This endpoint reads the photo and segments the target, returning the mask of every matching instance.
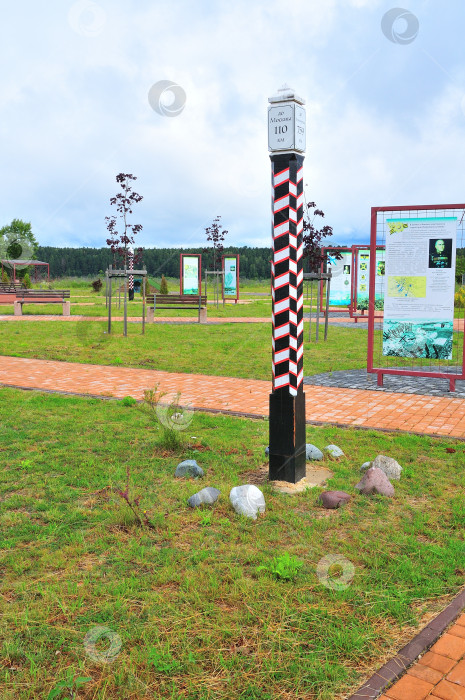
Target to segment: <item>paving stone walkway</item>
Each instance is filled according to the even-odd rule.
[[[222,411],[263,417],[268,415],[268,405],[271,382],[265,381],[158,371],[0,356],[0,384],[25,388],[122,398],[127,395],[140,399],[145,389],[152,388],[158,382],[161,389],[171,395],[181,392],[182,404],[209,411]],[[306,390],[306,417],[308,422],[319,424],[325,423],[378,429],[407,431],[442,436],[465,438],[465,403],[464,399],[445,396],[431,396],[307,385]]]
[[[428,698],[443,700],[465,700],[465,617],[463,613],[451,628],[412,666],[406,672],[398,681],[381,696],[378,700],[424,700]]]

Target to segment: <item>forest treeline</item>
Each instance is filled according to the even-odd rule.
[[[37,260],[50,263],[50,277],[79,276],[97,276],[100,271],[105,271],[113,261],[111,251],[107,248],[62,248],[46,246],[38,246]],[[211,249],[205,252],[202,248],[148,248],[143,250],[142,263],[151,277],[159,277],[163,274],[167,277],[179,277],[180,254],[198,253],[202,254],[202,270],[212,269],[213,253]],[[270,262],[272,255],[271,248],[245,247],[229,247],[225,250],[225,254],[240,254],[240,276],[249,279],[268,279],[270,275]]]

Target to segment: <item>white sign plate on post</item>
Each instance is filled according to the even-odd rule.
[[[274,151],[284,151],[295,150],[300,152],[304,152],[306,143],[305,132],[305,109],[299,105],[293,103],[289,104],[282,104],[278,106],[271,106],[268,110],[268,142],[269,150]]]

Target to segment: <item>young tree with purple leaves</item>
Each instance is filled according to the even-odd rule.
[[[325,225],[317,229],[316,217],[324,218],[324,212],[316,207],[316,202],[309,202],[304,209],[303,228],[303,257],[308,259],[310,272],[318,272],[320,268],[320,264],[326,259],[326,255],[322,253],[321,249],[324,237],[333,236],[333,229],[330,225]],[[332,254],[338,259],[342,258],[339,253]]]
[[[113,263],[115,264],[118,259],[124,266],[128,267],[129,248],[134,247],[134,238],[143,228],[141,224],[132,224],[128,222],[128,216],[133,213],[133,206],[141,201],[143,197],[132,190],[132,181],[136,181],[137,177],[131,174],[119,173],[116,177],[116,181],[121,187],[121,192],[117,193],[115,197],[110,198],[110,204],[116,206],[117,211],[117,215],[109,216],[105,217],[110,236],[106,241],[110,248],[113,255]],[[134,249],[134,263],[140,263],[142,256],[142,248]],[[121,233],[117,227],[118,219],[120,224]]]
[[[223,242],[228,231],[223,229],[221,222],[221,216],[216,216],[211,225],[205,229],[207,237],[207,241],[211,241],[213,245],[213,270],[216,271],[216,265],[221,263],[221,259],[224,249]]]

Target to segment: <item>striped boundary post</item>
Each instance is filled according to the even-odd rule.
[[[130,273],[134,268],[134,252],[131,248],[128,251],[128,267]],[[130,298],[133,298],[134,282],[134,276],[131,274],[129,274],[128,283],[128,288],[131,293]]]
[[[295,483],[304,477],[306,472],[305,435],[305,395],[303,391],[303,248],[303,164],[304,156],[296,153],[271,154],[272,178],[272,223],[273,257],[271,266],[272,288],[272,392],[270,396],[270,447],[269,480],[282,480]]]

